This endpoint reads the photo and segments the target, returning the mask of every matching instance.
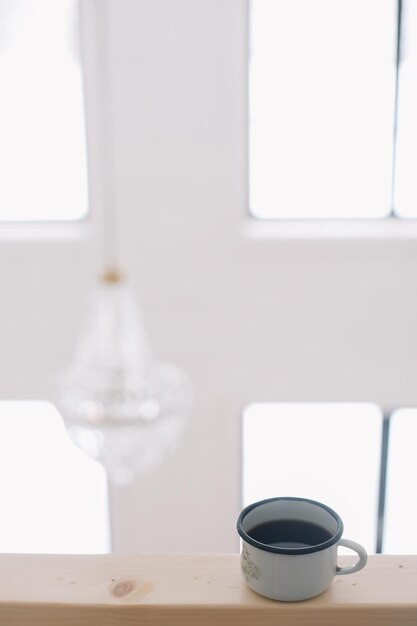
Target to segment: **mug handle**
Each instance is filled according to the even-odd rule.
[[[345,567],[336,566],[336,575],[343,575],[350,574],[356,572],[360,570],[366,565],[367,559],[367,553],[365,549],[359,544],[351,540],[341,539],[338,544],[338,545],[346,547],[358,553],[359,559],[353,566]]]

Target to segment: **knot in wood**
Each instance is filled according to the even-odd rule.
[[[135,587],[135,581],[128,579],[117,582],[111,586],[111,591],[112,595],[118,598],[122,597],[130,593]]]

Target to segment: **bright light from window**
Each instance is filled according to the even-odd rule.
[[[0,401],[0,490],[1,504],[0,527],[0,553],[100,553],[109,551],[109,529],[106,476],[102,467],[84,454],[70,441],[61,418],[52,404],[45,402],[12,402]]]
[[[393,131],[395,78],[396,1],[390,0],[252,0],[251,14],[249,129],[250,211],[258,218],[377,218],[386,216],[391,209]]]
[[[78,220],[88,213],[86,150],[82,79],[79,53],[77,0],[18,0],[0,4],[0,221],[41,221]]]
[[[399,76],[398,136],[397,141],[396,175],[395,188],[395,211],[397,215],[404,217],[417,217],[417,190],[415,169],[417,161],[417,80],[417,2],[403,2],[403,34],[401,50],[401,62]]]
[[[344,536],[362,543],[370,553],[376,549],[376,533],[382,417],[381,411],[374,404],[326,403],[277,403],[273,404],[252,404],[245,410],[243,418],[243,504],[274,496],[298,496],[317,500],[329,505],[341,515],[345,526]]]
[[[412,554],[417,553],[417,536],[414,530],[417,524],[417,503],[415,487],[417,474],[417,457],[415,452],[417,437],[417,409],[403,409],[395,412],[391,418],[388,457],[387,490],[386,499],[386,511],[385,515],[386,525],[384,536],[384,551],[394,554]]]

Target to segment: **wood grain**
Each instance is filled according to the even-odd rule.
[[[45,626],[72,624],[79,626],[109,626],[202,625],[281,626],[417,626],[417,556],[371,556],[365,569],[349,576],[337,577],[325,593],[309,601],[294,603],[275,602],[261,597],[250,590],[241,577],[239,555],[145,556],[112,554],[86,556],[0,555],[0,624],[15,626]],[[351,563],[351,557],[340,557],[341,564]]]

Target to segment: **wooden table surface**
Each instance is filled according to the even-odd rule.
[[[6,626],[46,626],[65,624],[80,626],[186,625],[191,624],[239,625],[332,626],[417,626],[417,556],[371,556],[365,569],[355,574],[337,577],[325,593],[311,600],[294,603],[277,602],[260,597],[247,587],[240,572],[240,559],[238,555],[180,555],[176,556],[102,555],[75,556],[57,555],[8,555],[0,555],[0,624]],[[341,564],[352,563],[354,557],[340,557]]]

